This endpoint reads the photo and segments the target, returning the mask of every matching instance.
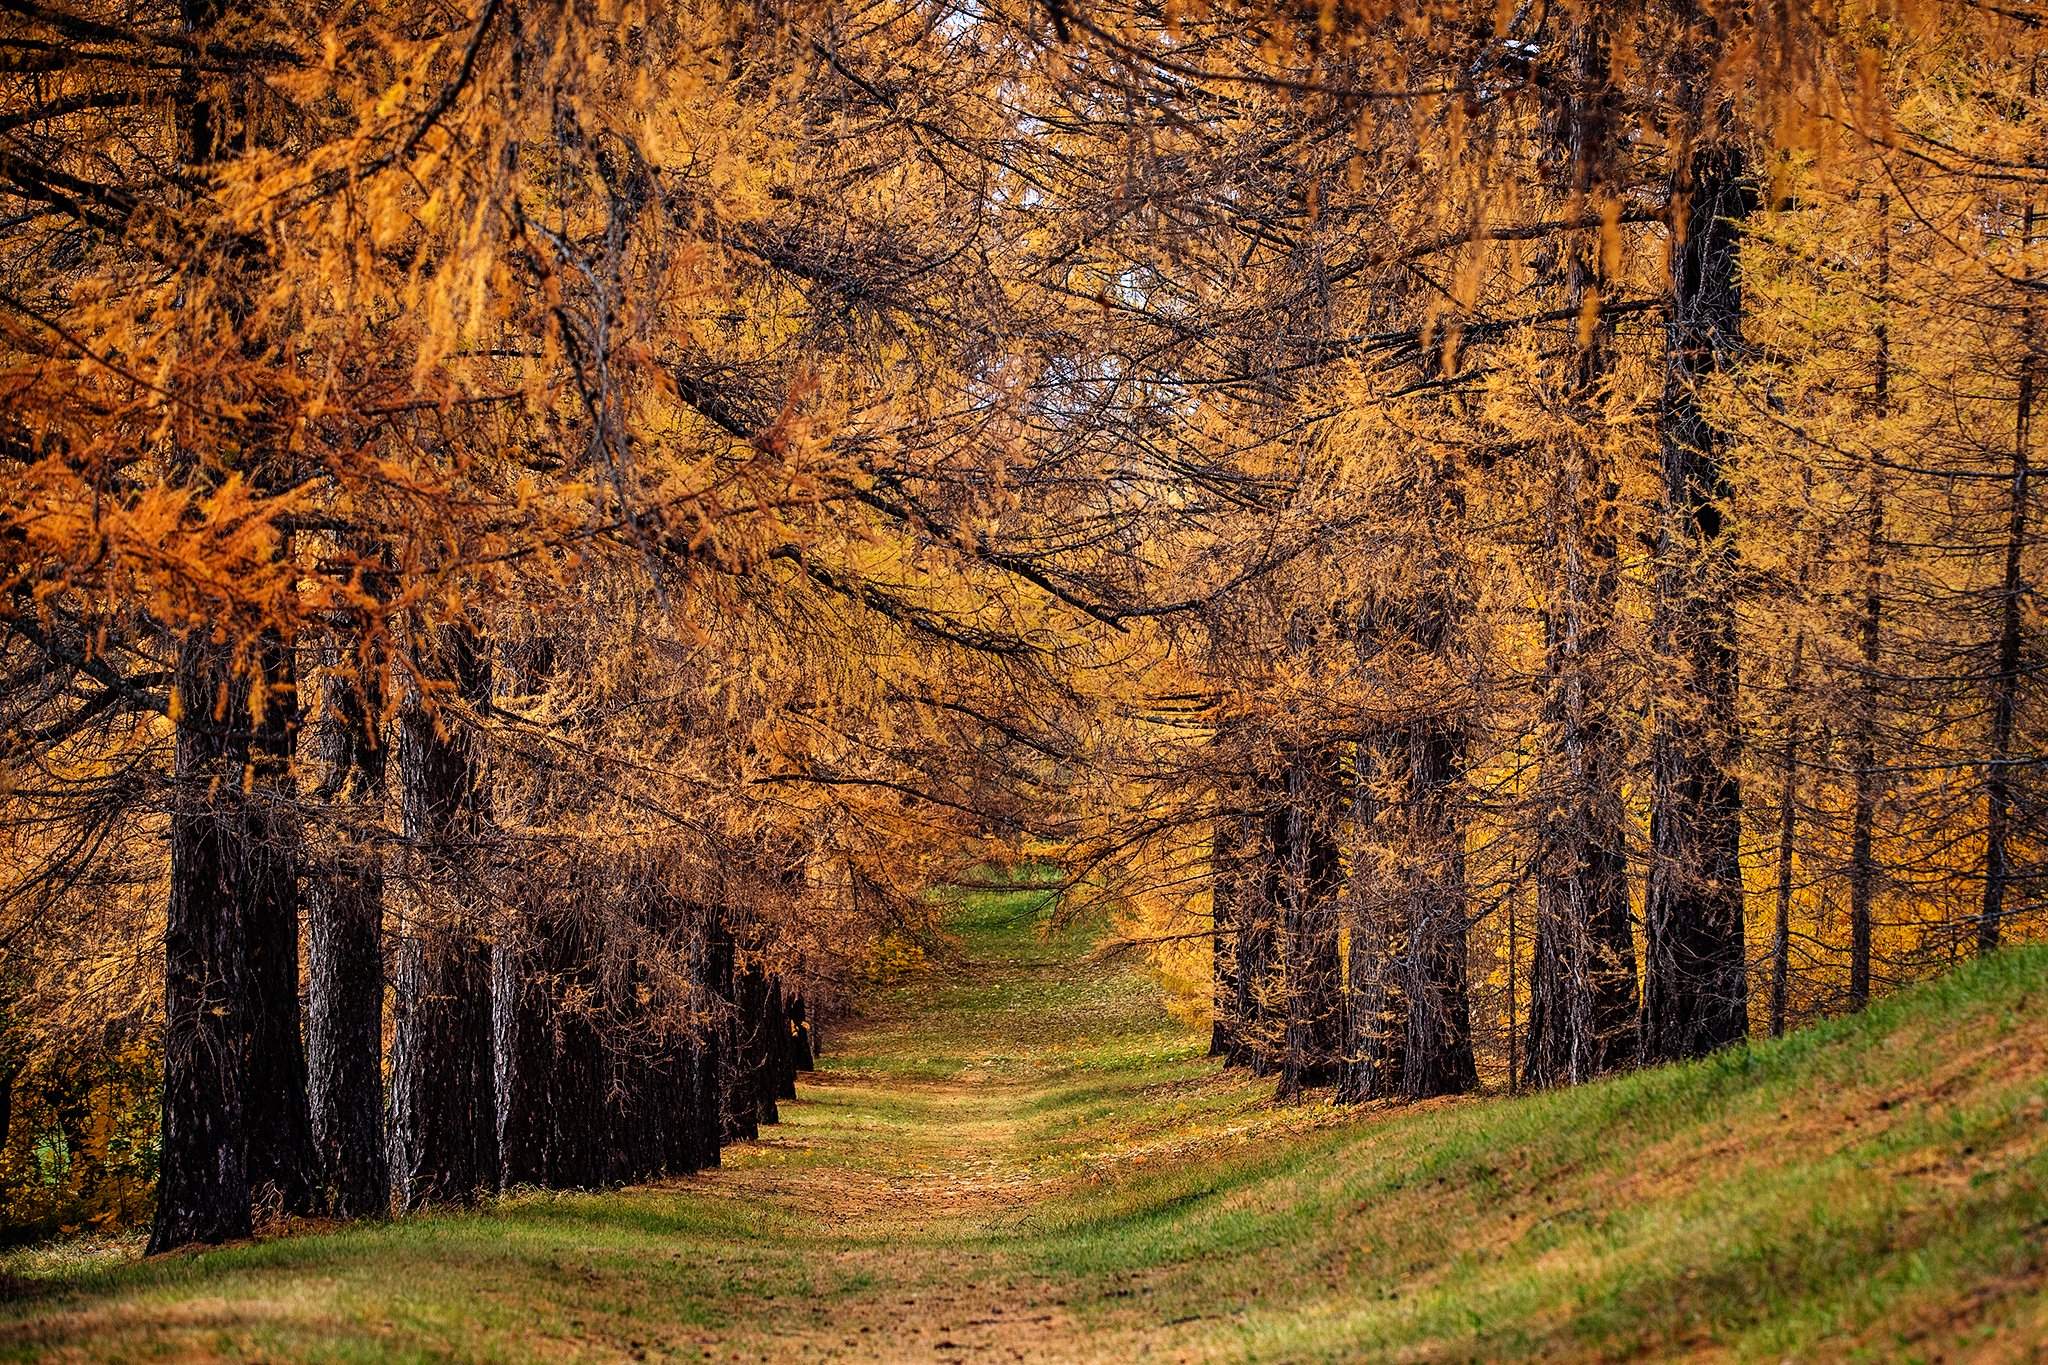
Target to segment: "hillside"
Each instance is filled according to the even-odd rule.
[[[1087,929],[1041,936],[1031,895],[966,896],[957,926],[966,964],[900,985],[843,1037],[767,1139],[728,1151],[725,1168],[660,1186],[600,1194],[509,1197],[484,1214],[427,1216],[138,1262],[135,1244],[15,1255],[0,1308],[0,1356],[9,1359],[1436,1359],[1693,1355],[1736,1358],[2037,1359],[2048,1346],[2048,951],[2011,951],[1848,1019],[1712,1060],[1537,1097],[1471,1099],[1365,1112],[1270,1105],[1265,1084],[1218,1072],[1133,966],[1089,962]]]

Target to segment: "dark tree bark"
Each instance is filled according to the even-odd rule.
[[[495,1019],[498,1037],[498,1094],[501,1181],[506,1186],[528,1184],[551,1188],[595,1188],[613,1179],[609,1110],[615,1075],[606,1029],[619,1022],[598,1007],[604,997],[597,927],[575,887],[587,878],[574,872],[560,881],[549,880],[530,886],[516,933],[503,935],[496,948]]]
[[[773,1057],[779,1041],[775,1036],[776,1021],[771,1012],[768,979],[759,961],[750,954],[735,972],[735,1014],[738,1025],[739,1083],[742,1088],[741,1104],[752,1102],[757,1127],[780,1122],[776,1101],[776,1081]]]
[[[1363,842],[1354,869],[1344,1064],[1338,1078],[1338,1098],[1345,1103],[1396,1096],[1415,1099],[1471,1091],[1478,1084],[1470,1034],[1463,820],[1455,808],[1454,786],[1462,779],[1462,744],[1454,732],[1433,721],[1361,742],[1356,827]],[[1398,793],[1390,801],[1378,792]]]
[[[553,993],[545,977],[540,951],[530,939],[542,930],[529,917],[518,938],[493,944],[493,1013],[495,1084],[501,1188],[552,1185],[547,1134],[556,1059],[554,1040]]]
[[[1302,756],[1291,765],[1286,780],[1287,801],[1275,815],[1275,842],[1284,852],[1281,863],[1284,1017],[1279,1093],[1284,1099],[1298,1096],[1304,1088],[1333,1083],[1342,1046],[1343,1014],[1338,906],[1340,855],[1334,832],[1335,782],[1328,758]]]
[[[11,1059],[0,1063],[0,1152],[5,1150],[10,1130],[15,1084],[21,1069],[18,1061]]]
[[[583,908],[573,903],[567,887],[549,886],[540,893],[551,904],[529,904],[523,932],[500,947],[495,995],[499,1036],[499,1123],[502,1183],[509,1185],[530,1184],[550,1188],[587,1188],[605,1184],[609,1174],[605,1109],[610,1078],[608,1054],[599,1021],[589,1005],[599,994],[595,944]]]
[[[1211,846],[1212,1027],[1207,1055],[1228,1060],[1233,1051],[1231,1008],[1236,994],[1234,902],[1237,894],[1236,871],[1230,865],[1232,853],[1224,819],[1219,817]]]
[[[1397,1096],[1416,1099],[1471,1090],[1478,1084],[1470,1037],[1464,813],[1457,793],[1463,779],[1463,735],[1454,719],[1424,711],[1403,725],[1386,727],[1358,742],[1352,805],[1351,943],[1349,956],[1346,1047],[1338,1094],[1345,1102]],[[1427,596],[1408,602],[1371,601],[1358,618],[1360,665],[1367,674],[1386,661],[1436,657],[1448,646],[1460,599],[1457,566],[1435,552],[1413,581],[1428,584]],[[1446,500],[1438,515],[1456,515],[1455,500]]]
[[[813,1071],[817,1063],[812,1043],[812,1036],[805,998],[801,992],[790,995],[788,1011],[791,1026],[790,1063],[793,1072],[798,1075]]]
[[[671,1176],[687,1174],[698,1169],[689,1105],[690,1099],[688,1056],[670,1043],[654,1064],[659,1108],[666,1117],[662,1131],[661,1161],[657,1174]]]
[[[758,1138],[759,1112],[743,1045],[745,1035],[740,1002],[736,944],[725,907],[713,907],[708,913],[706,986],[712,1014],[713,1054],[716,1067],[721,1144]]]
[[[316,1211],[317,1167],[309,1115],[306,1056],[300,1014],[300,875],[303,853],[292,764],[299,714],[294,648],[289,640],[267,633],[258,650],[263,687],[261,713],[251,739],[251,778],[244,806],[247,820],[241,885],[246,923],[247,989],[241,1005],[245,1029],[243,1105],[252,1198],[259,1207],[298,1215]]]
[[[1849,740],[1852,771],[1851,844],[1849,874],[1851,935],[1848,1004],[1851,1010],[1861,1010],[1870,999],[1873,909],[1876,883],[1874,831],[1881,776],[1876,752],[1879,712],[1882,704],[1879,671],[1882,650],[1884,502],[1878,476],[1873,469],[1869,498],[1864,601],[1858,633],[1861,670],[1858,705]]]
[[[388,750],[377,730],[382,698],[373,669],[359,679],[329,643],[323,719],[312,738],[321,802],[335,811],[331,855],[309,867],[307,906],[308,1007],[306,1032],[310,1110],[323,1212],[340,1217],[383,1217],[391,1210],[388,1153],[384,1139],[382,1063],[384,855],[379,840],[386,788]]]
[[[771,974],[768,983],[768,1014],[772,1029],[769,1051],[771,1068],[775,1084],[775,1098],[780,1101],[797,1099],[796,1084],[797,1070],[793,1061],[792,1024],[787,1009],[780,975]]]
[[[1577,1083],[1634,1062],[1636,1017],[1635,965],[1622,849],[1618,846],[1583,847],[1562,853],[1572,862],[1538,882],[1537,920],[1530,971],[1531,1005],[1524,1080],[1533,1087]]]
[[[707,1023],[691,1038],[687,1052],[692,1160],[696,1169],[711,1169],[720,1165],[724,1131],[722,1105],[720,1036],[715,1024]]]
[[[489,818],[479,761],[449,711],[418,699],[407,706],[401,720],[400,754],[405,835],[414,852],[415,885],[407,923],[395,953],[392,1058],[392,1174],[401,1208],[472,1202],[497,1187],[499,1171],[490,949],[481,932],[475,880],[481,871],[478,850]],[[462,702],[476,704],[490,699],[489,656],[466,629],[452,628],[442,632],[442,668]]]
[[[607,1158],[607,1183],[636,1184],[661,1175],[667,1144],[667,1097],[655,1040],[650,1038],[642,1020],[628,1017],[632,997],[629,993],[614,1003],[604,1102],[607,1130],[601,1146]]]
[[[1383,731],[1358,741],[1354,775],[1351,825],[1354,841],[1347,906],[1350,922],[1350,949],[1346,966],[1345,1041],[1337,1082],[1337,1101],[1351,1103],[1393,1097],[1401,1092],[1408,1029],[1405,984],[1398,966],[1408,953],[1410,905],[1404,880],[1380,855],[1390,815],[1385,793],[1397,780],[1398,763],[1407,746],[1399,731]]]
[[[1410,1100],[1472,1091],[1478,1084],[1472,1045],[1467,977],[1467,925],[1464,825],[1455,791],[1463,776],[1463,738],[1441,724],[1420,724],[1410,734],[1408,760],[1411,856],[1409,937],[1404,986],[1406,1010],[1401,1093]]]
[[[240,883],[241,842],[247,832],[240,797],[248,755],[246,683],[237,678],[228,650],[195,632],[180,643],[177,661],[176,775],[170,826],[170,892],[165,934],[166,974],[163,1114],[157,1204],[148,1249],[152,1254],[193,1242],[217,1242],[250,1234],[251,1201],[242,1097],[245,1033],[239,1006],[248,989]]]
[[[1732,367],[1741,345],[1742,300],[1737,275],[1739,237],[1753,198],[1737,148],[1716,145],[1695,152],[1672,187],[1674,232],[1683,233],[1673,256],[1666,353],[1666,384],[1661,421],[1664,506],[1652,632],[1660,655],[1680,663],[1681,679],[1655,709],[1650,864],[1645,899],[1641,1047],[1645,1062],[1700,1056],[1748,1036],[1743,882],[1740,858],[1741,796],[1735,769],[1738,725],[1734,574],[1723,512],[1729,498],[1722,437],[1700,407],[1700,385]]]

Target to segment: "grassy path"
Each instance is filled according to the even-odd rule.
[[[858,1031],[828,1040],[827,1063],[764,1141],[730,1151],[724,1169],[664,1185],[602,1194],[510,1197],[487,1212],[354,1227],[140,1264],[131,1247],[15,1256],[0,1309],[0,1359],[947,1360],[1698,1358],[2048,1359],[2048,954],[2015,952],[1857,1019],[1704,1063],[1537,1099],[1464,1101],[1367,1114],[1267,1104],[1263,1086],[1216,1072],[1132,968],[1086,961],[1087,932],[1041,937],[1031,895],[966,896],[958,926],[966,960],[883,996]]]

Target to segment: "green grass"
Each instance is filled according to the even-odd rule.
[[[2015,950],[1845,1020],[1702,1062],[1553,1094],[1342,1111],[1325,1104],[1273,1106],[1263,1085],[1217,1071],[1132,965],[1090,958],[1099,925],[1054,926],[1046,893],[1006,890],[956,894],[959,958],[880,993],[766,1141],[730,1150],[725,1169],[660,1186],[597,1194],[511,1197],[486,1211],[328,1230],[144,1263],[131,1242],[46,1248],[1,1260],[0,1358],[417,1360],[934,1358],[1412,1360],[1722,1356],[1746,1359],[2038,1359],[2048,1333],[2048,950]]]

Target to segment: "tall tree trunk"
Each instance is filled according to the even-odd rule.
[[[1880,778],[1876,750],[1876,735],[1882,698],[1879,674],[1882,641],[1883,589],[1884,496],[1880,477],[1874,465],[1869,479],[1864,594],[1858,634],[1860,659],[1859,698],[1850,739],[1852,774],[1851,842],[1849,876],[1851,930],[1848,999],[1850,1009],[1859,1011],[1868,1003],[1871,992],[1872,925],[1875,886],[1874,827]]]
[[[2030,302],[2025,311],[2010,466],[2007,529],[1999,605],[1999,621],[1992,703],[1990,753],[1986,776],[1987,808],[1984,884],[1976,937],[1979,953],[1993,952],[2000,944],[2010,872],[2010,816],[2014,762],[2013,741],[2021,670],[2023,574],[2031,475],[2031,428],[2038,363],[2038,312]],[[2039,211],[2030,199],[2022,214],[2023,267],[2032,272]]]
[[[1874,826],[1881,777],[1877,758],[1877,740],[1883,697],[1879,668],[1881,662],[1886,538],[1886,493],[1882,467],[1874,452],[1867,467],[1864,586],[1858,633],[1860,661],[1859,696],[1849,741],[1853,776],[1849,879],[1851,932],[1848,1001],[1850,1010],[1860,1010],[1868,1003],[1871,992],[1873,906],[1875,893]],[[1878,317],[1874,335],[1873,414],[1880,419],[1888,413],[1891,363],[1888,317],[1890,273],[1888,195],[1878,195]]]
[[[1612,692],[1611,632],[1618,587],[1619,487],[1599,433],[1601,406],[1611,367],[1612,323],[1600,308],[1612,284],[1604,241],[1576,231],[1566,238],[1566,294],[1580,317],[1579,350],[1571,384],[1576,429],[1560,443],[1556,504],[1549,519],[1553,583],[1546,619],[1549,675],[1540,753],[1538,846],[1532,866],[1538,889],[1526,1079],[1536,1086],[1578,1082],[1635,1060],[1637,1045],[1635,956],[1627,880],[1627,814],[1622,795],[1625,749]],[[1572,35],[1574,88],[1563,112],[1573,198],[1610,210],[1615,196],[1604,180],[1613,113],[1604,5],[1588,5]]]
[[[244,806],[249,825],[242,848],[247,863],[242,876],[248,983],[241,1009],[246,1031],[243,1099],[251,1192],[257,1206],[299,1215],[315,1211],[317,1164],[310,1125],[306,1058],[300,1011],[300,885],[302,843],[292,762],[299,717],[295,648],[289,639],[267,632],[258,648],[262,701],[251,745],[251,778]]]
[[[250,1234],[251,1202],[242,1094],[245,1033],[239,1007],[247,992],[245,924],[239,881],[246,825],[240,798],[248,757],[247,694],[227,649],[195,631],[180,642],[176,667],[176,775],[170,825],[170,893],[165,932],[166,975],[163,1114],[157,1203],[148,1249],[152,1254],[193,1242],[217,1242]]]
[[[1645,895],[1641,1048],[1645,1062],[1700,1056],[1746,1037],[1748,1026],[1739,784],[1735,772],[1738,719],[1732,552],[1723,516],[1728,497],[1723,438],[1700,409],[1700,385],[1731,368],[1741,345],[1742,300],[1736,275],[1741,225],[1752,199],[1738,148],[1713,145],[1694,151],[1673,186],[1673,232],[1682,234],[1673,254],[1662,415],[1663,512],[1652,633],[1660,657],[1680,663],[1680,683],[1663,694],[1655,712],[1650,864]]]
[[[246,1025],[241,1011],[248,992],[247,916],[242,885],[248,829],[242,789],[251,757],[246,688],[229,647],[194,628],[178,642],[174,681],[174,778],[170,830],[170,882],[165,931],[164,1079],[157,1202],[148,1249],[152,1254],[192,1242],[216,1242],[249,1234],[252,1220],[243,1096]],[[200,174],[220,159],[231,114],[204,91],[195,66],[181,69],[175,109],[181,162]],[[180,17],[187,38],[203,38],[225,12],[222,0],[182,0]],[[203,488],[212,476],[190,452],[179,452],[183,483]]]
[[[489,816],[479,757],[455,718],[421,698],[410,702],[401,719],[400,763],[405,835],[413,850],[415,884],[394,963],[394,1029],[392,1049],[392,1172],[401,1208],[472,1202],[497,1187],[499,1172],[491,959],[475,882],[482,870],[478,854]],[[488,654],[465,627],[441,632],[442,674],[452,681],[459,700],[473,705],[489,701],[491,672]]]
[[[690,1173],[700,1168],[695,1116],[692,1108],[691,1064],[687,1036],[665,1023],[653,1067],[656,1093],[655,1106],[663,1117],[659,1175],[678,1175]]]
[[[606,1184],[612,1173],[608,1109],[612,1062],[605,1032],[610,1022],[596,1006],[605,991],[600,976],[600,948],[592,910],[578,889],[595,882],[594,870],[572,861],[565,875],[530,881],[515,926],[496,946],[493,1004],[498,1042],[498,1127],[502,1184],[586,1189]]]
[[[369,667],[357,678],[337,640],[326,649],[323,716],[312,738],[321,802],[335,812],[329,856],[309,866],[307,909],[308,1008],[306,1026],[310,1112],[324,1212],[338,1217],[384,1217],[390,1212],[389,1164],[383,1129],[382,1049],[384,852],[380,839],[386,791],[387,749],[380,736],[381,681]]]
[[[611,1082],[611,1052],[603,1015],[595,1006],[603,992],[597,924],[593,922],[594,908],[566,894],[560,912],[540,918],[539,927],[545,938],[531,986],[541,993],[544,1032],[527,1043],[531,1083],[523,1092],[523,1104],[535,1108],[544,1154],[540,1182],[554,1188],[595,1188],[609,1178],[606,1123],[607,1090]]]
[[[563,888],[545,886],[527,899],[517,932],[495,944],[493,1004],[495,1029],[500,1177],[502,1186],[562,1187],[579,1183],[558,1170],[556,1129],[589,1102],[589,1096],[567,1082],[578,1060],[564,1042],[574,1023],[561,1018],[558,1006],[564,970],[579,928],[573,906],[563,915],[552,913],[548,902],[560,898]]]
[[[604,1016],[607,1041],[607,1082],[602,1099],[608,1128],[601,1146],[608,1157],[607,1182],[613,1184],[634,1184],[660,1176],[668,1143],[667,1131],[672,1117],[661,1064],[659,1029],[651,1026],[643,1007],[646,972],[636,956],[616,972],[608,992],[610,1000]]]

